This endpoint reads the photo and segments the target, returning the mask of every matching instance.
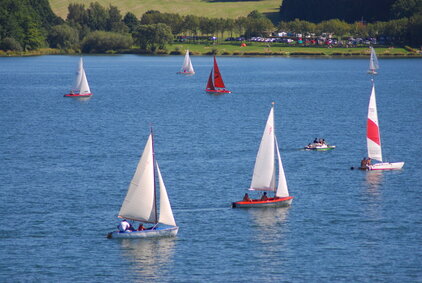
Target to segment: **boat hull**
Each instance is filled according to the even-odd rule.
[[[209,89],[204,90],[208,93],[215,94],[231,93],[232,92],[226,89],[217,89],[213,90]]]
[[[286,207],[291,205],[293,199],[292,195],[287,197],[275,198],[269,198],[269,199],[265,201],[257,200],[247,201],[243,201],[233,202],[232,205],[233,208],[248,208],[279,207]]]
[[[379,163],[373,164],[368,166],[367,170],[400,170],[404,166],[404,162],[398,162],[390,163],[387,162],[383,163]]]
[[[165,237],[169,237],[176,236],[178,232],[178,227],[164,228],[159,227],[157,228],[152,230],[132,231],[128,231],[122,232],[118,231],[110,232],[107,236],[107,238],[126,238],[124,239],[131,238],[150,238]]]
[[[331,150],[335,148],[337,147],[335,146],[328,146],[322,147],[324,146],[320,146],[312,147],[308,146],[304,148],[307,150],[323,151]]]
[[[94,95],[91,93],[87,93],[89,94],[65,94],[64,97],[88,97]]]
[[[194,72],[177,72],[177,74],[186,75],[193,75],[196,73]]]

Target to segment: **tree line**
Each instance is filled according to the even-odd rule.
[[[58,48],[67,52],[81,51],[88,53],[100,53],[138,48],[147,52],[154,52],[160,49],[165,49],[166,45],[173,43],[176,37],[182,35],[189,36],[193,38],[229,35],[248,38],[254,36],[267,36],[279,29],[292,32],[307,33],[315,33],[328,32],[341,36],[351,35],[372,36],[388,35],[395,38],[402,43],[421,44],[422,20],[422,12],[422,4],[420,10],[416,9],[421,0],[398,0],[394,2],[394,10],[399,18],[388,21],[365,24],[359,22],[349,23],[343,20],[328,20],[317,23],[298,19],[280,22],[277,27],[266,17],[258,11],[253,11],[246,16],[235,19],[211,18],[189,15],[183,16],[173,13],[162,13],[158,11],[148,11],[139,18],[130,11],[123,16],[119,9],[112,5],[105,7],[96,2],[90,3],[87,7],[83,4],[69,4],[68,9],[68,14],[65,20],[58,17],[52,12],[48,0],[0,0],[0,49],[17,51],[38,49],[44,47]],[[409,11],[405,1],[415,1],[416,8]],[[290,0],[284,0],[283,6],[288,4]],[[305,0],[294,0],[299,2]],[[310,2],[315,0],[306,0]]]
[[[373,0],[369,1],[365,0],[283,0],[280,9],[280,16],[282,20],[278,27],[294,32],[307,32],[311,33],[326,32],[334,33],[340,37],[346,35],[365,37],[377,37],[382,36],[394,39],[394,43],[404,44],[408,44],[416,46],[422,44],[422,0]]]

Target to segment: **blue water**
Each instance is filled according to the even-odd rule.
[[[422,282],[422,61],[418,59],[380,59],[381,70],[375,81],[384,157],[388,161],[406,161],[403,170],[392,172],[366,172],[351,170],[366,154],[365,126],[371,83],[367,71],[368,59],[261,58],[218,57],[219,65],[227,87],[234,93],[221,96],[210,96],[203,92],[212,62],[212,57],[192,57],[196,75],[188,77],[176,75],[184,56],[156,57],[126,55],[122,56],[84,56],[86,72],[94,95],[89,101],[63,98],[73,82],[78,56],[48,56],[21,58],[0,58],[0,281],[97,282],[114,282],[124,280],[132,282],[377,282]],[[104,236],[118,225],[117,214],[148,136],[150,126],[154,128],[156,157],[165,181],[176,221],[180,228],[176,238],[149,240],[109,240]],[[250,183],[255,157],[267,116],[274,100],[276,130],[290,193],[296,198],[288,209],[230,209],[230,202],[241,199]],[[324,138],[337,149],[327,152],[310,152],[299,150],[316,137]]]

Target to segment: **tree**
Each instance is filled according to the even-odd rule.
[[[136,39],[141,49],[147,50],[155,52],[157,48],[164,49],[166,44],[170,43],[174,40],[170,27],[164,24],[160,23],[158,24],[144,25],[140,25],[137,30],[134,36]]]
[[[72,27],[67,24],[61,24],[63,25],[59,25],[52,27],[50,32],[48,36],[48,41],[51,47],[55,48],[74,49],[78,48],[79,46],[79,33],[77,29]]]
[[[129,32],[131,32],[131,33],[136,30],[137,26],[139,25],[139,21],[138,20],[134,14],[130,12],[128,12],[123,19],[124,24],[129,28]]]
[[[125,33],[129,31],[128,27],[123,23],[121,13],[120,15],[120,10],[115,6],[110,5],[109,9],[108,10],[108,14],[106,30],[109,31],[120,32]]]
[[[90,4],[89,8],[87,10],[88,17],[88,21],[87,23],[89,27],[93,30],[106,30],[107,28],[107,24],[109,15],[107,10],[97,2],[95,2]]]

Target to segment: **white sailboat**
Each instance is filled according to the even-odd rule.
[[[180,70],[180,71],[176,73],[179,74],[191,75],[195,74],[195,73],[189,54],[189,50],[187,50],[184,59],[184,61]]]
[[[142,224],[147,223],[153,224],[152,228],[141,230],[134,230],[128,229],[125,231],[115,231],[108,234],[108,238],[142,238],[153,237],[174,236],[178,233],[178,228],[175,221],[168,196],[158,164],[155,160],[154,155],[153,135],[151,131],[142,155],[128,189],[128,191],[120,210],[118,217],[129,220],[138,221]],[[157,198],[158,193],[160,206],[158,213]],[[159,192],[157,191],[156,178],[157,173],[158,180]]]
[[[267,191],[274,192],[274,197],[267,197],[265,196],[260,199],[249,199],[246,194],[242,201],[234,202],[232,203],[232,207],[244,208],[259,207],[277,207],[288,206],[292,203],[293,197],[289,195],[288,188],[281,159],[274,126],[274,104],[273,102],[267,121],[256,158],[251,184],[249,190],[254,191]],[[278,183],[276,183],[276,172],[278,176]],[[278,166],[278,173],[276,168],[276,163]]]
[[[371,45],[370,49],[371,51],[370,56],[370,60],[368,73],[373,75],[377,74],[377,69],[379,69],[379,66],[377,56],[374,48]]]
[[[361,169],[368,170],[397,170],[402,168],[405,162],[394,162],[396,163],[383,162],[381,143],[380,135],[379,124],[375,94],[375,87],[372,79],[372,89],[368,108],[367,129],[367,144],[368,158],[379,161],[380,163],[371,164],[367,164],[365,167],[361,166]]]
[[[83,61],[82,57],[81,57],[77,68],[75,81],[70,93],[63,95],[66,97],[85,97],[90,96],[92,95],[87,79],[85,71],[83,65]]]

